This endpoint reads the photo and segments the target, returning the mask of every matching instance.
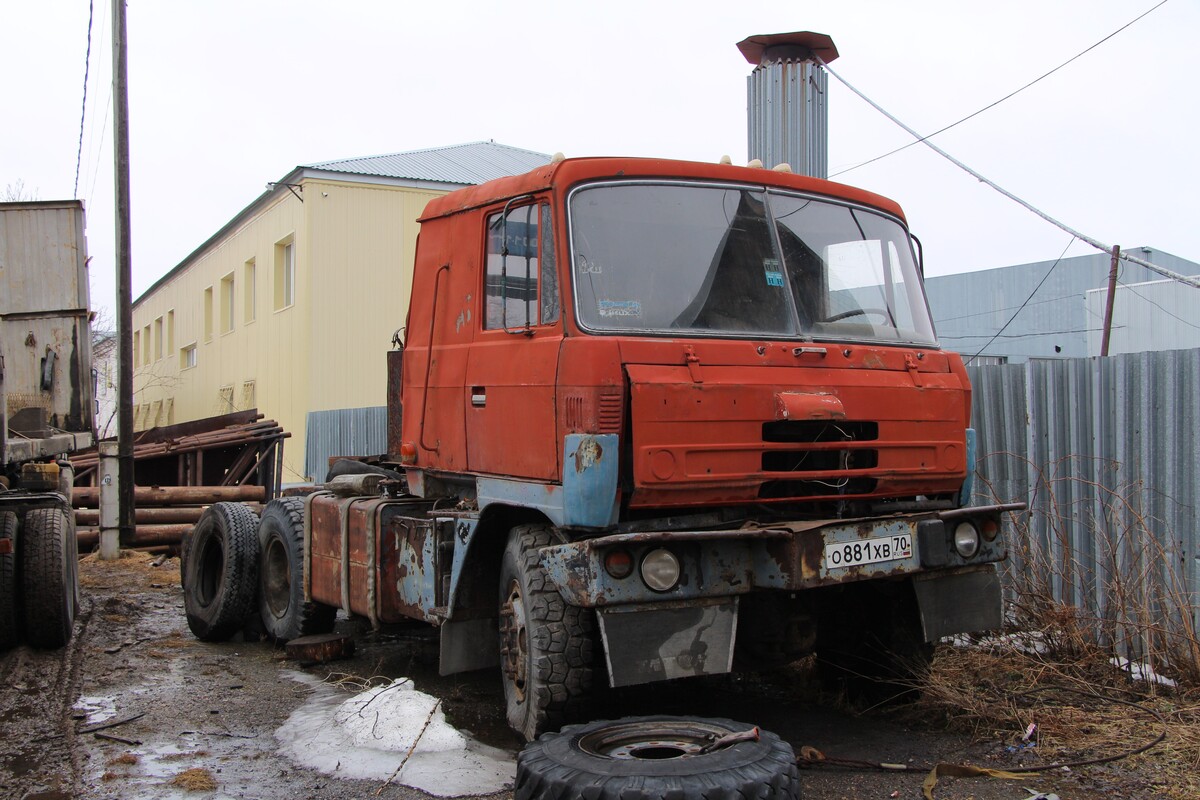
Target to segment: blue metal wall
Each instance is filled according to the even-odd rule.
[[[324,481],[328,470],[328,458],[335,456],[364,456],[385,454],[387,449],[387,410],[385,406],[309,412],[306,419],[306,437],[305,472],[310,479],[320,482]]]
[[[1027,500],[1031,510],[1013,526],[1009,580],[1043,586],[1057,600],[1080,609],[1101,638],[1138,657],[1161,647],[1155,635],[1195,638],[1200,622],[1200,530],[1195,497],[1200,473],[1197,429],[1200,424],[1200,350],[1182,350],[968,368],[974,387],[974,420],[980,453],[976,502]],[[1131,608],[1145,614],[1140,620],[1127,617]]]

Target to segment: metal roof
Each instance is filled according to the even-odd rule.
[[[352,158],[306,165],[308,169],[434,182],[468,185],[482,183],[496,178],[521,174],[549,163],[550,155],[499,144],[493,141],[479,141],[465,144],[367,157]]]

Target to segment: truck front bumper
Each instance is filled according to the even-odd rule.
[[[912,576],[935,570],[974,567],[1005,559],[1003,537],[999,535],[1001,513],[1025,508],[1024,504],[1008,504],[854,520],[819,520],[722,530],[637,532],[609,535],[542,548],[540,561],[563,598],[572,605],[598,608],[726,598],[759,590],[794,591],[866,580]],[[651,588],[640,569],[647,556],[662,548],[668,551],[679,564],[678,580],[666,590]],[[954,530],[966,522],[981,532],[976,553],[964,558],[954,545]],[[626,575],[607,567],[614,554],[620,563],[633,565]]]

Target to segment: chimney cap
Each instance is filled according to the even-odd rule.
[[[831,62],[838,57],[838,52],[832,38],[826,34],[805,31],[799,32],[758,35],[751,36],[738,43],[737,47],[749,63],[759,66],[781,59],[796,60],[812,60],[814,55],[819,55],[824,62]]]

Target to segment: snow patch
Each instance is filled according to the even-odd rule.
[[[515,756],[475,741],[447,723],[438,699],[417,690],[409,679],[401,678],[347,698],[335,689],[307,675],[295,674],[292,678],[313,688],[313,695],[274,733],[283,754],[296,763],[335,777],[386,781],[404,763],[392,781],[441,797],[491,793],[510,787],[515,776]],[[411,747],[413,753],[403,762]]]

